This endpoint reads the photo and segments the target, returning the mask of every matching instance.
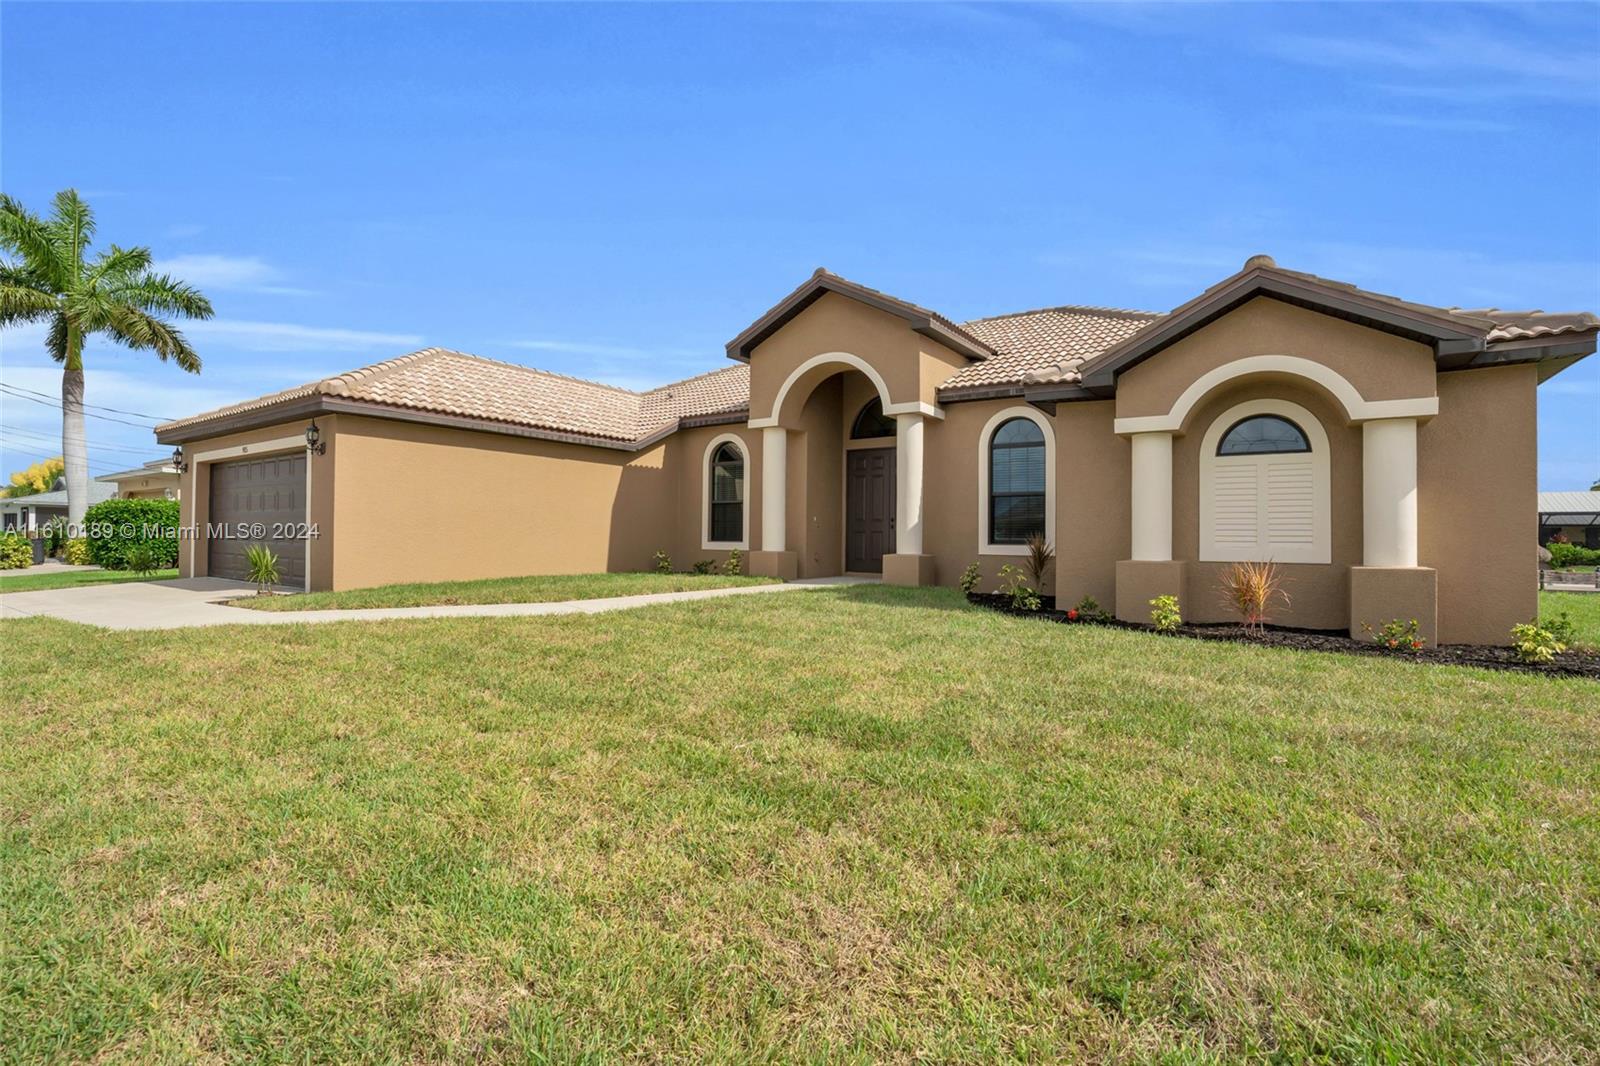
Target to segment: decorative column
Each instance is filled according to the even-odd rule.
[[[1131,533],[1132,560],[1137,561],[1172,561],[1172,432],[1147,432],[1132,434]]]
[[[786,549],[787,452],[787,431],[781,427],[769,427],[762,430],[762,551],[783,553]]]
[[[924,461],[924,416],[920,414],[901,414],[896,416],[896,554],[922,555],[924,539],[923,501]]]
[[[1368,567],[1416,567],[1418,563],[1417,444],[1417,421],[1413,418],[1392,418],[1363,422],[1363,564]]]

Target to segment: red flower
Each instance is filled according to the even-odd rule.
[[[1076,609],[1069,609],[1067,613],[1067,617],[1069,621],[1074,621],[1078,620],[1079,614]]]
[[[1411,646],[1413,650],[1421,650],[1423,646],[1422,641],[1413,641]]]

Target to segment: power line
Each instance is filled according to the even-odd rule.
[[[115,473],[120,472],[115,465],[99,460],[90,460],[87,464],[90,468],[99,467],[104,468],[94,472],[100,474]],[[7,449],[21,456],[38,460],[45,460],[61,458],[57,455],[44,455],[37,452],[19,449]]]
[[[173,419],[165,416],[153,416],[141,413],[128,411],[101,405],[91,404],[84,402],[82,406],[95,409],[147,419],[157,422],[173,421]],[[55,404],[55,398],[50,394],[9,383],[0,382],[0,386],[41,397]]]
[[[0,383],[0,394],[31,401],[40,404],[53,407],[59,410],[64,409],[60,403],[12,392],[13,387]],[[84,411],[85,416],[145,430],[154,430],[154,426],[134,422],[99,414],[89,411]]]
[[[7,437],[19,437],[36,439],[40,442],[54,446],[60,443],[59,435],[42,434],[31,430],[0,425],[0,442]],[[102,451],[113,450],[136,454],[150,455],[155,449],[151,447],[114,444],[87,444],[89,451]]]

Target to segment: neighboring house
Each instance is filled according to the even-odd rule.
[[[146,462],[142,467],[100,476],[96,481],[113,485],[116,497],[124,499],[179,499],[181,494],[179,474],[171,458],[163,458]]]
[[[68,504],[64,478],[56,478],[51,491],[18,497],[0,498],[0,528],[7,530],[33,531],[58,517],[65,520],[68,514]],[[89,506],[111,498],[116,494],[113,486],[91,481],[88,486]]]
[[[1272,559],[1284,565],[1293,601],[1275,619],[1294,626],[1359,631],[1362,623],[1416,617],[1430,640],[1494,643],[1537,611],[1527,538],[1534,533],[1536,385],[1595,349],[1600,322],[1594,315],[1459,310],[1420,305],[1286,269],[1259,255],[1240,271],[1168,314],[1067,306],[955,323],[934,312],[819,270],[726,346],[735,365],[642,394],[435,348],[157,427],[160,442],[180,445],[186,462],[183,515],[198,530],[179,555],[184,574],[242,575],[241,521],[281,534],[308,520],[316,537],[275,541],[287,583],[325,589],[532,573],[646,569],[659,549],[681,566],[741,549],[754,573],[796,578],[866,571],[898,584],[953,584],[967,563],[980,560],[988,582],[1038,532],[1057,546],[1053,590],[1063,604],[1091,594],[1126,619],[1147,620],[1152,596],[1178,594],[1187,619],[1228,619],[1217,584],[1231,560]]]
[[[1548,544],[1558,533],[1563,534],[1570,543],[1593,549],[1600,549],[1600,491],[1538,493],[1538,544]]]

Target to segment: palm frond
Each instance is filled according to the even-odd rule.
[[[57,193],[53,200],[53,215],[47,226],[72,280],[76,280],[82,261],[83,253],[92,238],[96,228],[92,210],[81,198],[75,189],[69,188]]]
[[[148,270],[153,257],[147,247],[123,248],[114,244],[97,256],[88,273],[88,281],[95,282],[105,279],[110,281],[137,276]]]
[[[57,308],[60,302],[55,295],[27,285],[21,285],[0,281],[0,325],[9,325],[35,321]]]
[[[0,193],[0,248],[20,258],[21,262],[9,265],[8,269],[25,271],[39,278],[57,292],[67,288],[67,275],[48,225],[9,194]]]
[[[58,363],[65,363],[68,355],[68,321],[65,314],[58,313],[52,317],[50,327],[46,339],[46,349],[51,358]]]
[[[200,373],[201,360],[181,332],[169,324],[129,304],[115,304],[110,311],[104,330],[131,348],[154,351],[162,360],[173,359],[181,369],[193,373]]]
[[[196,289],[168,275],[144,273],[120,282],[109,283],[107,290],[109,296],[116,301],[153,313],[174,314],[193,319],[210,319],[214,313],[211,302]]]

